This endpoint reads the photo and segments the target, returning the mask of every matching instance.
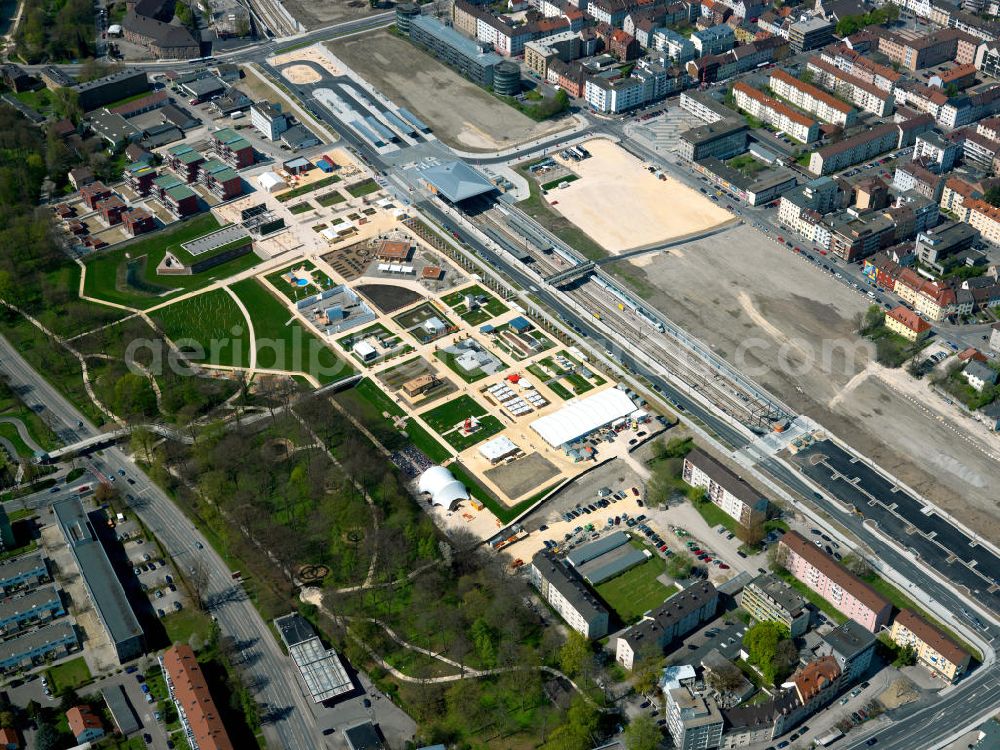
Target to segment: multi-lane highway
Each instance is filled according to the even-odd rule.
[[[224,634],[231,636],[241,645],[245,663],[250,664],[258,686],[255,696],[259,703],[266,703],[272,720],[263,727],[270,747],[296,750],[320,747],[322,739],[310,706],[303,696],[291,661],[284,656],[256,609],[232,578],[229,568],[166,494],[116,448],[105,449],[102,461],[110,475],[122,469],[137,482],[129,489],[136,498],[132,508],[162,544],[181,571],[188,572],[196,566],[208,574],[204,598]],[[26,401],[44,406],[40,413],[61,439],[71,443],[85,434],[96,434],[96,428],[20,356],[7,340],[0,336],[0,371],[8,377],[11,387],[26,387]],[[25,500],[37,508],[45,503],[44,494]]]

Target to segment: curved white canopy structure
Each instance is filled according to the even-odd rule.
[[[430,495],[433,504],[449,508],[458,500],[469,500],[469,494],[465,486],[455,478],[447,468],[440,466],[431,466],[419,477],[418,486],[419,491]]]

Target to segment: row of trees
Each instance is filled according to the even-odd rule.
[[[838,37],[848,36],[870,26],[888,24],[897,20],[900,12],[898,5],[887,3],[881,7],[864,14],[843,17],[837,24],[835,30]]]

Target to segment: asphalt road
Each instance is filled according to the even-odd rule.
[[[259,703],[265,703],[273,720],[264,725],[265,736],[272,747],[294,750],[319,747],[322,741],[311,707],[302,694],[292,663],[281,651],[264,622],[241,588],[233,583],[229,568],[171,500],[134,464],[117,448],[105,449],[102,459],[104,465],[112,475],[122,468],[136,483],[129,488],[136,499],[132,507],[184,573],[199,564],[207,573],[206,600],[223,633],[232,637],[241,644],[244,659],[257,683],[256,698]],[[78,437],[78,423],[82,422],[87,434],[95,434],[96,428],[21,357],[5,338],[0,337],[0,370],[7,375],[12,386],[31,386],[25,398],[29,404],[43,404],[41,415],[63,439]]]

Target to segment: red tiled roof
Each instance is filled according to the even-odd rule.
[[[818,100],[822,101],[831,107],[845,114],[853,111],[853,107],[825,92],[818,88],[796,78],[780,68],[772,71],[771,78],[776,78],[786,83]]]
[[[81,705],[70,708],[66,713],[68,724],[71,732],[74,736],[78,736],[89,729],[103,729],[103,724],[99,716],[93,712],[89,705]]]
[[[733,84],[733,90],[742,92],[753,99],[759,102],[769,109],[773,110],[784,115],[794,122],[809,128],[813,127],[816,123],[816,121],[800,112],[797,111],[780,101],[767,96],[758,90],[740,81]]]
[[[903,305],[899,305],[886,313],[886,316],[892,318],[917,334],[923,333],[931,328],[931,324],[923,319],[915,312],[910,310]]]
[[[791,680],[795,685],[803,705],[829,686],[840,677],[841,670],[833,656],[826,655],[806,665],[797,675],[793,676]]]
[[[204,675],[189,644],[180,643],[164,652],[162,659],[163,666],[173,684],[174,695],[187,717],[198,746],[202,750],[234,750],[206,682]]]

